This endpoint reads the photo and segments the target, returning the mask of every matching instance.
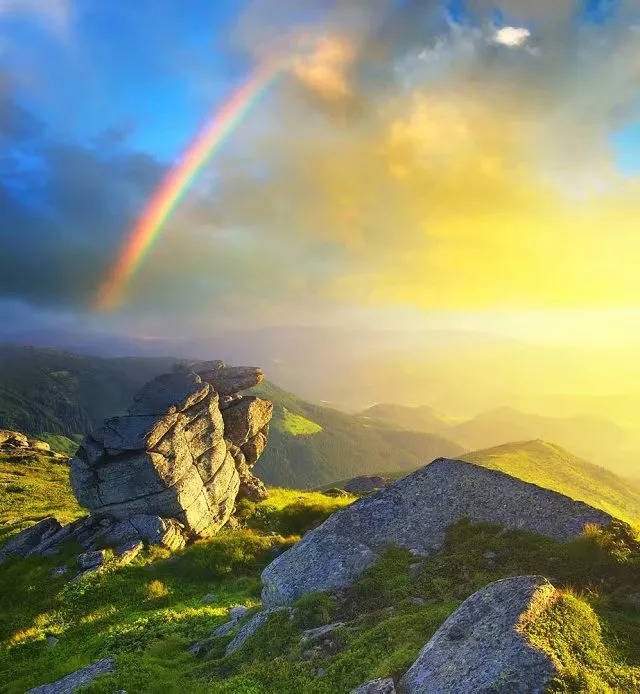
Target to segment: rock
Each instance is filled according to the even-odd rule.
[[[114,556],[118,563],[118,564],[123,565],[129,564],[143,549],[143,543],[139,540],[133,539],[120,545],[114,550]]]
[[[241,447],[259,435],[270,422],[273,412],[273,406],[271,402],[254,396],[243,396],[232,405],[223,411],[222,416],[224,421],[225,437],[237,446]]]
[[[31,689],[25,694],[71,694],[79,688],[90,684],[101,675],[108,674],[115,672],[115,662],[113,658],[105,658],[86,667],[76,671],[57,681],[51,684],[46,684]]]
[[[79,567],[84,570],[88,569],[92,569],[102,565],[106,557],[106,553],[105,550],[97,550],[95,551],[91,551],[80,554],[77,558],[77,562]]]
[[[300,638],[302,646],[303,645],[311,644],[323,639],[334,631],[344,626],[345,622],[336,622],[315,628],[302,631]]]
[[[208,604],[215,601],[217,597],[217,595],[213,593],[210,593],[201,598],[200,603],[203,604]]]
[[[492,551],[488,551],[483,554],[483,557],[488,561],[493,561],[497,558],[497,554]]]
[[[390,480],[391,479],[378,476],[361,476],[354,478],[344,484],[344,490],[349,493],[356,494],[362,494],[371,492],[384,487],[389,484]]]
[[[232,395],[238,392],[255,386],[264,380],[264,375],[261,369],[254,367],[226,367],[223,362],[212,362],[210,368],[198,369],[197,373],[203,380],[213,386],[214,390],[221,395]]]
[[[276,558],[263,572],[263,603],[268,607],[295,602],[303,593],[346,587],[379,558],[382,548],[389,543],[406,548],[416,555],[425,556],[441,546],[448,526],[464,517],[476,522],[486,521],[547,536],[559,541],[568,541],[578,536],[588,524],[606,525],[613,519],[608,514],[558,493],[525,482],[501,472],[461,461],[439,459],[393,484],[338,511],[317,528],[306,533],[298,543]]]
[[[272,404],[256,397],[235,397],[223,416],[219,407],[219,396],[230,397],[240,390],[257,384],[263,377],[261,370],[253,367],[226,367],[223,362],[186,363],[177,366],[174,372],[160,376],[145,385],[135,396],[127,415],[108,418],[102,427],[86,437],[70,464],[70,481],[78,501],[96,517],[108,517],[116,520],[106,542],[117,543],[136,540],[164,546],[172,550],[181,549],[189,539],[211,536],[229,521],[239,493],[255,499],[266,497],[266,488],[249,470],[265,447]]]
[[[51,648],[55,647],[59,641],[59,639],[53,636],[48,636],[46,640],[47,641],[47,645]]]
[[[242,605],[238,605],[233,607],[229,609],[228,614],[231,620],[235,620],[236,621],[247,615],[251,611],[247,607]]]
[[[393,678],[378,678],[365,683],[352,690],[350,694],[396,694]]]
[[[234,629],[238,623],[250,610],[245,606],[235,606],[230,608],[228,612],[229,620],[215,629],[211,635],[215,637],[225,635]]]
[[[61,530],[62,526],[54,517],[49,516],[10,538],[3,546],[0,550],[0,564],[4,562],[8,557],[15,556],[26,557],[33,549]]]
[[[399,690],[405,694],[468,694],[474,692],[511,692],[525,694],[543,693],[557,673],[554,664],[548,656],[529,644],[521,632],[523,623],[538,619],[557,597],[557,590],[542,576],[524,576],[505,579],[489,584],[466,600],[445,622],[422,650],[418,658],[401,679]]]
[[[68,573],[69,568],[65,565],[60,565],[62,566],[57,567],[52,570],[51,575],[54,577],[60,576],[65,574]]]
[[[292,608],[278,607],[277,608],[265,609],[259,612],[250,619],[247,623],[243,625],[239,632],[227,646],[225,654],[227,656],[242,646],[248,638],[250,638],[259,628],[265,624],[272,615],[284,611],[289,614],[289,618],[293,617],[294,612]]]
[[[28,438],[22,433],[16,431],[0,429],[0,447],[9,446],[14,447],[27,448],[29,445]]]

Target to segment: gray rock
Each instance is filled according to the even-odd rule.
[[[378,678],[365,683],[352,690],[350,694],[396,694],[393,678]],[[425,694],[426,694],[427,690],[425,690]]]
[[[204,604],[208,604],[215,601],[217,597],[218,596],[214,593],[210,593],[202,597],[199,603]]]
[[[288,613],[289,618],[293,618],[294,612],[293,608],[278,607],[277,608],[265,609],[257,613],[245,624],[241,628],[235,637],[227,646],[225,654],[227,656],[242,646],[248,638],[250,638],[259,628],[265,624],[272,615],[284,611]]]
[[[221,366],[210,368],[198,368],[197,374],[206,382],[212,385],[215,391],[221,395],[232,395],[240,391],[253,387],[263,381],[264,377],[262,370],[256,367],[226,367],[223,362],[218,362]]]
[[[0,550],[0,564],[10,557],[15,556],[25,557],[36,547],[48,538],[60,531],[62,527],[55,517],[49,516],[10,538],[3,546]]]
[[[300,640],[302,645],[312,644],[322,639],[330,634],[334,631],[344,626],[345,622],[336,622],[315,628],[305,630],[301,632]]]
[[[67,573],[68,573],[69,568],[65,565],[60,565],[62,566],[57,567],[52,570],[51,575],[55,577],[63,575]]]
[[[47,644],[50,648],[51,648],[55,647],[59,641],[59,639],[53,636],[49,636],[46,638]]]
[[[113,658],[105,658],[86,667],[76,671],[53,683],[42,685],[31,689],[25,694],[71,694],[81,687],[89,685],[97,678],[102,675],[115,672],[115,662]]]
[[[369,566],[377,560],[383,547],[389,543],[406,548],[415,554],[425,556],[442,546],[447,526],[466,516],[474,522],[487,521],[540,534],[561,541],[568,541],[580,535],[587,524],[605,525],[613,519],[608,514],[565,496],[522,481],[498,471],[491,470],[462,461],[438,459],[432,463],[393,484],[338,511],[317,528],[304,535],[301,541],[275,559],[263,572],[263,602],[267,607],[292,603],[306,592],[327,590],[349,586]]]
[[[555,588],[542,576],[525,576],[506,579],[490,584],[470,597],[445,622],[423,649],[415,662],[403,676],[398,688],[402,694],[468,694],[490,692],[509,694],[542,694],[557,672],[553,663],[549,657],[529,644],[521,632],[522,622],[536,620],[552,604],[557,595]]]
[[[262,372],[254,367],[228,368],[218,361],[198,364],[203,369],[204,379],[188,369],[197,365],[181,364],[173,373],[160,376],[144,386],[135,397],[127,415],[108,418],[102,427],[86,437],[70,464],[70,482],[78,501],[96,517],[109,517],[118,521],[110,533],[109,542],[118,543],[136,539],[163,545],[173,550],[183,547],[187,539],[211,536],[230,520],[239,491],[256,499],[267,495],[263,484],[249,472],[247,460],[239,446],[244,444],[253,464],[264,448],[268,423],[273,408],[270,402],[254,398],[239,398],[228,411],[229,437],[219,406],[219,391],[227,396],[239,389],[253,386],[262,379]],[[150,522],[156,529],[138,528],[144,517],[155,520]],[[236,442],[236,458],[231,452],[232,444],[225,439]]]
[[[241,447],[260,434],[270,422],[273,412],[273,406],[271,402],[254,396],[244,396],[228,407],[222,412],[226,438],[236,445]]]
[[[118,563],[122,566],[131,563],[143,549],[143,545],[142,541],[133,539],[120,545],[114,550],[114,555]]]
[[[83,553],[77,556],[77,560],[78,566],[83,570],[95,568],[103,564],[106,557],[106,553],[105,550],[97,550]]]

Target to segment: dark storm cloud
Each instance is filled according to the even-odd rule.
[[[65,143],[41,143],[35,148],[25,141],[38,135],[37,122],[25,110],[5,102],[0,110],[1,133],[5,144],[0,162],[0,236],[2,240],[0,259],[0,296],[22,298],[39,305],[86,305],[91,299],[101,276],[145,198],[161,178],[163,167],[149,155],[138,153],[109,156],[109,149],[91,148]]]

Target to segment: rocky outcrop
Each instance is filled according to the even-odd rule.
[[[242,626],[236,635],[227,646],[225,653],[226,657],[239,648],[259,629],[268,621],[271,616],[285,611],[290,620],[294,615],[294,611],[292,608],[280,607],[278,608],[271,608],[263,610],[257,613]]]
[[[34,688],[27,691],[26,694],[71,694],[78,689],[89,685],[96,679],[102,675],[109,674],[115,672],[115,661],[111,658],[105,658],[86,667],[72,673],[54,683],[42,685]]]
[[[567,541],[580,535],[587,524],[607,525],[612,519],[608,514],[565,496],[522,481],[501,472],[458,460],[439,459],[393,484],[338,511],[320,526],[304,535],[301,541],[275,559],[263,572],[263,602],[268,606],[293,603],[305,592],[341,588],[350,585],[365,569],[379,558],[381,549],[389,543],[406,548],[418,555],[427,555],[441,546],[448,526],[464,517],[476,522],[485,521],[498,523],[510,528],[526,530],[561,541]]]
[[[160,376],[149,383],[136,395],[127,415],[107,419],[103,427],[86,438],[71,464],[71,484],[78,500],[96,516],[113,518],[116,522],[109,535],[110,542],[130,540],[138,537],[150,542],[160,539],[159,543],[174,549],[183,545],[185,538],[211,536],[228,521],[239,492],[256,499],[266,495],[263,484],[251,474],[251,468],[264,448],[272,411],[272,403],[255,397],[240,397],[234,391],[256,385],[264,377],[259,369],[250,367],[228,368],[221,361],[200,364],[198,372],[181,367],[173,373]],[[220,409],[220,396],[234,397],[224,410]]]
[[[0,451],[13,454],[26,454],[36,452],[41,455],[44,455],[56,458],[67,458],[62,454],[52,451],[50,445],[46,442],[38,439],[30,438],[21,432],[10,430],[0,429]]]
[[[236,390],[252,387],[263,380],[263,371],[254,367],[226,367],[223,362],[179,364],[173,373],[161,375],[148,383],[136,394],[127,414],[106,419],[102,427],[87,436],[70,462],[70,484],[79,503],[90,511],[90,515],[63,527],[53,518],[46,519],[12,539],[0,552],[0,561],[11,555],[26,556],[31,553],[55,552],[62,541],[74,540],[85,550],[113,547],[117,556],[137,543],[161,545],[171,550],[182,549],[188,540],[211,536],[230,520],[238,495],[257,500],[268,496],[265,487],[251,472],[266,444],[273,404],[254,396],[240,396]],[[26,437],[13,438],[4,432],[4,440],[17,442],[22,447],[29,444]]]
[[[532,646],[522,634],[522,626],[538,619],[557,597],[557,591],[545,578],[538,576],[526,576],[500,580],[485,587],[466,600],[445,622],[422,650],[418,658],[401,679],[397,690],[403,694],[468,694],[484,692],[534,694],[543,693],[557,672],[554,664],[548,656]]]

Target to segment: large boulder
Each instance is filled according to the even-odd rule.
[[[543,617],[544,611],[553,604],[558,595],[555,589],[545,578],[538,576],[524,576],[501,580],[488,585],[467,599],[445,622],[422,650],[417,659],[401,679],[398,689],[402,694],[468,694],[487,692],[510,694],[542,694],[558,672],[550,657],[531,645],[522,633],[523,626]]]
[[[125,542],[138,538],[175,549],[183,546],[186,538],[211,536],[228,521],[233,511],[237,495],[244,487],[253,498],[252,485],[265,495],[264,485],[252,475],[245,456],[241,447],[248,446],[256,459],[264,447],[272,410],[270,402],[258,398],[237,396],[236,390],[254,385],[262,379],[262,371],[253,367],[227,367],[221,362],[205,363],[201,376],[196,372],[198,365],[182,365],[172,373],[162,375],[145,385],[135,397],[127,414],[108,418],[102,427],[86,437],[70,464],[71,485],[78,500],[95,517],[112,519],[115,524],[104,536],[110,541]],[[220,409],[220,392],[234,395],[233,406],[225,411],[225,420]]]
[[[464,517],[476,522],[495,522],[510,528],[530,531],[561,541],[568,541],[580,535],[587,524],[607,525],[612,519],[608,514],[558,493],[527,483],[503,473],[458,460],[439,459],[393,484],[338,511],[320,526],[304,535],[301,541],[275,559],[263,572],[263,602],[268,606],[293,603],[305,592],[328,590],[347,586],[380,557],[381,550],[389,543],[408,549],[415,554],[424,556],[441,547],[448,526]]]

